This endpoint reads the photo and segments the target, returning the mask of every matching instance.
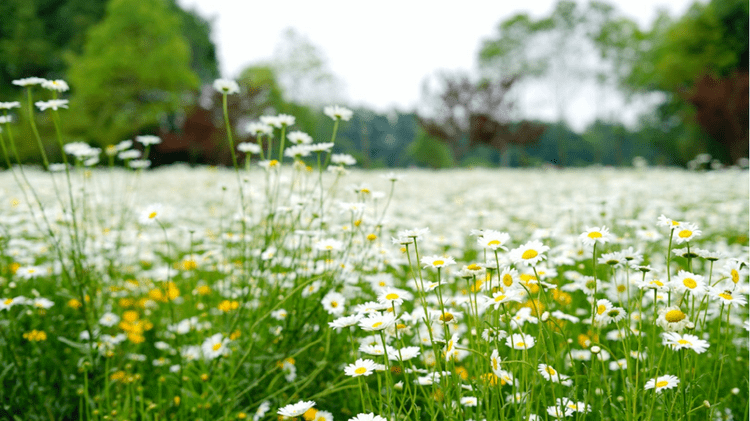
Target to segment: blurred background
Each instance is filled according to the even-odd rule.
[[[219,76],[238,80],[242,93],[230,97],[230,118],[240,140],[254,141],[243,128],[262,115],[284,113],[296,116],[295,128],[320,141],[329,141],[333,122],[321,112],[324,105],[345,105],[356,111],[353,118],[340,127],[334,152],[352,154],[363,168],[406,167],[628,166],[637,165],[715,166],[748,163],[748,0],[582,1],[531,0],[524,2],[463,1],[460,10],[436,7],[433,1],[379,1],[377,7],[341,0],[256,2],[216,0],[2,0],[0,14],[0,101],[26,101],[25,93],[11,81],[32,76],[68,81],[70,109],[62,112],[66,141],[82,141],[101,148],[141,134],[156,134],[164,140],[150,154],[155,166],[177,162],[224,165],[231,162],[223,126],[220,97],[210,86]],[[40,161],[25,109],[14,109],[21,124],[14,125],[23,161],[31,164]],[[59,156],[48,114],[35,114],[52,160]],[[36,89],[34,100],[48,99],[50,94]]]

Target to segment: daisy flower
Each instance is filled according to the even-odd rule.
[[[292,131],[287,135],[287,139],[293,144],[299,145],[306,144],[311,144],[313,141],[312,137],[308,134],[300,131]]]
[[[654,379],[651,379],[645,384],[644,389],[655,389],[655,393],[660,393],[664,389],[670,389],[675,387],[679,384],[680,380],[676,376],[670,375],[663,375],[665,376],[660,376]]]
[[[599,315],[599,308],[597,308],[597,314],[594,320],[604,325],[611,323],[616,323],[623,319],[627,315],[624,309],[620,307],[616,307],[612,306],[603,313]]]
[[[558,407],[564,407],[572,410],[576,412],[580,412],[584,413],[591,412],[591,406],[586,404],[583,402],[576,402],[568,398],[558,398],[556,401]]]
[[[349,419],[348,421],[387,421],[386,419],[381,416],[370,413],[364,414],[366,413],[361,413],[354,417]]]
[[[561,374],[556,370],[552,367],[546,364],[539,364],[537,370],[545,379],[554,383],[563,383],[570,378],[569,377]]]
[[[261,150],[261,149],[260,145],[254,143],[248,142],[242,142],[244,143],[239,143],[237,146],[237,150],[241,152],[252,154],[259,154]]]
[[[352,326],[357,324],[363,317],[359,314],[355,314],[353,315],[340,317],[328,323],[330,327],[335,329],[339,329]]]
[[[459,338],[457,333],[454,333],[451,337],[449,341],[447,342],[445,352],[445,357],[446,361],[450,361],[454,354],[455,349],[455,345],[457,344]]]
[[[686,314],[677,306],[666,307],[658,311],[657,321],[657,325],[668,331],[677,332],[681,332],[687,325],[690,321],[688,319]]]
[[[245,129],[248,133],[254,135],[254,136],[269,135],[273,133],[273,128],[271,125],[261,122],[252,122],[248,123]],[[288,137],[293,134],[298,132],[291,132]],[[297,142],[291,142],[294,143],[299,143]]]
[[[558,406],[551,406],[547,408],[547,413],[551,416],[555,418],[564,418],[573,416],[574,411],[569,408],[565,407],[562,409]]]
[[[415,228],[417,229],[405,230],[398,232],[397,237],[401,238],[405,237],[414,239],[419,240],[423,239],[429,232],[429,228]]]
[[[100,324],[104,326],[109,327],[116,325],[120,321],[120,317],[113,313],[109,312],[107,312],[100,318],[99,323]]]
[[[482,233],[483,234],[476,239],[479,245],[485,248],[493,250],[501,249],[507,251],[505,244],[511,239],[508,233],[491,230],[487,230]]]
[[[334,120],[338,120],[349,121],[353,115],[353,112],[347,108],[336,105],[331,105],[333,106],[328,106],[324,107],[324,114],[328,116]]]
[[[472,407],[476,407],[478,403],[478,399],[476,397],[466,396],[467,397],[462,397],[460,400],[460,404],[466,406]]]
[[[412,294],[406,291],[393,287],[387,287],[383,288],[378,296],[378,301],[382,304],[389,306],[396,305],[401,305],[404,300],[410,300],[414,297]]]
[[[398,360],[402,361],[406,361],[414,358],[418,356],[421,352],[419,347],[415,346],[409,346],[397,350],[395,354],[388,353],[389,360],[399,361]]]
[[[676,351],[682,349],[691,349],[697,353],[700,354],[706,351],[709,346],[709,342],[698,338],[697,336],[688,334],[681,334],[674,332],[663,332],[663,345],[667,346]]]
[[[213,87],[217,92],[228,95],[238,93],[240,92],[239,86],[236,81],[233,80],[220,78],[221,79],[216,79],[213,83]]]
[[[677,220],[673,220],[668,218],[664,215],[663,214],[658,217],[656,225],[662,227],[668,227],[672,229],[677,228],[675,227],[681,223]]]
[[[218,333],[206,339],[202,345],[201,348],[204,357],[208,360],[212,360],[220,356],[228,355],[231,351],[227,345],[230,342],[229,338],[224,338],[221,333]]]
[[[738,284],[741,281],[743,273],[743,267],[744,263],[739,260],[735,259],[731,259],[725,264],[721,273],[726,276],[730,278],[734,284]]]
[[[344,165],[349,166],[354,165],[357,163],[356,159],[352,156],[348,154],[331,154],[331,164]]]
[[[675,291],[682,292],[689,291],[694,294],[701,294],[706,291],[706,287],[703,276],[694,274],[683,270],[681,270],[672,281],[672,286]]]
[[[288,417],[298,417],[302,415],[315,405],[315,401],[299,401],[298,403],[292,404],[287,405],[281,408],[277,412],[277,414]]]
[[[606,253],[601,255],[598,260],[598,264],[605,264],[616,267],[622,267],[626,262],[623,256],[620,252],[612,252],[610,253]]]
[[[441,268],[450,265],[456,264],[455,260],[451,257],[447,256],[441,256],[433,255],[431,256],[424,256],[420,259],[421,263],[425,265],[424,268],[430,267],[435,268]]]
[[[344,370],[346,375],[353,377],[364,376],[368,376],[372,374],[376,368],[376,364],[373,360],[367,359],[357,359],[354,364],[349,364]]]
[[[37,266],[22,266],[17,269],[15,274],[20,278],[26,280],[36,278],[44,274],[45,271],[41,267]]]
[[[509,267],[505,267],[501,273],[500,278],[502,284],[506,287],[510,287],[519,281],[519,274],[517,270]]]
[[[546,256],[542,254],[550,249],[550,247],[543,245],[539,240],[532,240],[517,248],[510,251],[509,258],[515,263],[523,263],[528,266],[532,266],[535,265],[541,261],[546,259]]]
[[[334,291],[330,291],[322,298],[321,303],[324,309],[330,314],[337,317],[344,313],[344,304],[346,300],[345,296],[340,293]]]
[[[69,90],[69,85],[63,80],[44,80],[41,82],[41,86],[49,90],[53,90],[59,92],[64,92]]]
[[[11,101],[13,102],[0,102],[0,109],[8,110],[11,109],[16,108],[20,108],[20,102],[16,101]]]
[[[497,310],[501,305],[513,301],[518,302],[522,302],[524,296],[525,291],[521,290],[508,290],[505,292],[497,292],[493,294],[493,297],[484,304],[485,308],[492,306]]]
[[[327,152],[331,150],[334,146],[334,143],[328,142],[324,142],[322,143],[317,143],[309,145],[310,147],[310,151],[313,152]]]
[[[395,316],[389,312],[385,314],[371,314],[365,319],[359,320],[359,325],[363,330],[368,331],[380,331],[385,329],[395,324],[396,320]]]
[[[710,287],[709,289],[710,297],[717,300],[721,301],[722,303],[730,306],[734,305],[739,306],[743,306],[747,304],[746,300],[743,296],[739,295],[735,296],[732,291],[726,290],[720,288],[716,288]]]
[[[296,120],[294,116],[286,114],[279,114],[278,116],[277,114],[277,119],[278,127],[280,128],[286,126],[290,126],[294,124]]]
[[[154,223],[157,219],[161,213],[162,209],[162,204],[153,204],[146,207],[141,213],[138,220],[140,224],[145,225],[149,225]]]
[[[314,249],[321,251],[337,251],[343,249],[343,242],[338,240],[332,239],[324,239],[319,241],[314,245]]]
[[[31,77],[27,78],[24,78],[12,81],[12,84],[19,86],[31,86],[41,84],[46,81],[46,79],[37,77]]]
[[[135,140],[145,146],[154,145],[162,143],[162,139],[160,137],[152,135],[142,135],[140,136],[136,136]]]
[[[518,334],[513,334],[506,338],[506,346],[515,349],[520,350],[524,350],[529,349],[533,347],[535,343],[535,339],[533,336],[522,333]]]
[[[686,222],[681,222],[675,229],[676,234],[675,240],[677,244],[681,244],[692,240],[696,237],[701,235],[702,231],[698,229],[698,225]]]
[[[60,108],[68,108],[69,100],[57,99],[46,101],[39,101],[34,104],[41,110],[39,111],[44,111],[50,108],[56,111]]]
[[[579,237],[583,244],[587,246],[592,246],[597,243],[604,244],[611,241],[612,237],[606,225],[601,227],[587,227],[586,230]]]

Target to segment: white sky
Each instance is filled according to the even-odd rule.
[[[195,10],[213,22],[213,39],[217,45],[221,71],[224,77],[235,77],[248,65],[270,60],[284,30],[291,27],[305,36],[324,53],[329,69],[345,83],[344,92],[350,106],[362,105],[381,111],[396,108],[403,111],[415,109],[420,99],[422,80],[440,69],[474,71],[477,65],[477,55],[482,39],[493,36],[498,22],[520,12],[526,12],[536,18],[547,15],[553,10],[556,0],[463,0],[458,2],[437,0],[380,0],[376,2],[348,0],[177,0],[184,7]],[[655,17],[657,8],[665,9],[673,16],[682,15],[695,0],[608,0],[622,12],[647,28]],[[570,109],[566,111],[567,120],[578,130],[593,119],[597,105],[589,89],[579,89],[581,94],[570,100]],[[529,93],[523,101],[524,115],[555,120],[556,110],[542,100],[546,93],[537,88],[537,94]],[[627,119],[628,110],[619,110],[617,114],[625,114]],[[614,100],[612,107],[622,107]]]

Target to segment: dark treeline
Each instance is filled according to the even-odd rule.
[[[748,156],[748,3],[741,0],[714,0],[693,5],[684,16],[673,18],[662,12],[649,28],[642,28],[604,1],[584,5],[561,0],[548,15],[535,20],[522,12],[498,23],[495,35],[483,41],[479,52],[480,76],[442,74],[426,80],[421,110],[380,113],[360,108],[339,130],[334,152],[352,154],[361,167],[539,166],[633,165],[633,161],[684,166],[698,154],[709,154],[726,165]],[[182,10],[174,0],[7,0],[0,5],[0,101],[25,100],[24,92],[11,84],[13,80],[31,76],[67,80],[71,86],[69,110],[63,112],[66,141],[82,141],[101,148],[141,134],[157,134],[165,140],[151,155],[155,165],[179,161],[198,164],[228,164],[229,160],[218,97],[209,86],[219,73],[210,24],[194,12]],[[317,142],[330,140],[331,120],[322,113],[322,104],[306,100],[301,93],[330,92],[334,79],[312,45],[291,35],[284,51],[296,52],[297,58],[250,65],[237,78],[242,90],[231,102],[231,120],[240,140],[252,141],[244,132],[244,126],[262,115],[285,113],[298,117],[294,129],[309,133]],[[615,90],[631,101],[650,94],[662,98],[652,109],[644,110],[637,125],[625,126],[618,118],[618,110],[603,111],[584,131],[573,131],[567,123],[569,95],[584,83],[595,83],[602,97]],[[531,83],[546,86],[557,111],[556,122],[519,120],[514,98]],[[19,142],[21,159],[28,163],[40,162],[35,142]],[[33,139],[25,111],[14,110],[21,124],[13,126],[20,139]],[[46,115],[36,115],[43,139],[51,139],[54,130]],[[52,160],[61,155],[51,140],[45,147]],[[314,86],[317,80],[330,85]],[[583,55],[593,60],[575,60]]]

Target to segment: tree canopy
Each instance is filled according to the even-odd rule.
[[[82,54],[78,56],[70,56],[68,78],[75,91],[71,101],[71,118],[75,119],[75,130],[87,139],[93,139],[102,144],[111,144],[135,134],[142,128],[158,125],[160,119],[164,114],[176,111],[180,105],[180,96],[185,90],[196,89],[199,85],[199,79],[190,67],[191,56],[189,45],[180,34],[180,18],[160,0],[112,0],[108,3],[105,18],[90,29]]]

